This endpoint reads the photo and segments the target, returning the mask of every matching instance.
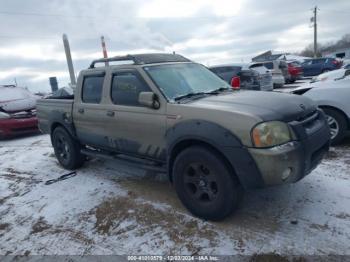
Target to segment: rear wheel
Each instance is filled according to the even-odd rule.
[[[222,158],[212,150],[201,146],[193,146],[182,151],[176,158],[173,169],[174,185],[180,199],[187,209],[196,216],[210,220],[220,220],[226,217],[236,209],[243,194],[243,191],[233,173]]]
[[[81,148],[80,144],[72,138],[70,134],[62,127],[58,127],[53,130],[52,136],[52,141],[56,157],[61,165],[65,168],[70,170],[78,168],[82,166],[84,162],[85,158],[80,152]]]
[[[331,135],[331,142],[333,145],[337,144],[341,142],[345,136],[347,128],[347,123],[345,117],[339,112],[333,109],[325,108],[323,108],[324,112],[325,112]]]

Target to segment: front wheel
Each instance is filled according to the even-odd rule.
[[[221,220],[229,215],[236,209],[243,194],[243,191],[232,171],[221,157],[212,150],[201,146],[193,146],[181,152],[176,158],[173,169],[174,186],[179,197],[186,208],[194,215],[206,219],[216,221]]]
[[[330,129],[331,138],[331,142],[333,145],[337,144],[341,142],[345,136],[347,127],[347,123],[346,120],[343,115],[339,112],[333,109],[325,108],[323,108],[324,112],[325,112],[327,121]]]
[[[80,152],[81,147],[78,142],[74,140],[70,134],[62,127],[58,127],[53,130],[52,136],[52,142],[54,150],[56,157],[61,165],[65,168],[70,170],[78,168],[82,166],[84,162],[85,158]]]

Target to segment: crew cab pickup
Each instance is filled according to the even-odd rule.
[[[87,155],[92,156],[102,156],[136,162],[159,168],[167,173],[181,201],[194,215],[211,220],[223,219],[235,210],[244,190],[296,182],[312,171],[319,163],[329,148],[330,132],[323,112],[316,107],[312,100],[302,96],[272,92],[258,92],[243,90],[234,90],[225,82],[205,67],[177,54],[142,54],[94,60],[89,68],[80,72],[75,91],[74,97],[62,99],[43,99],[38,101],[37,108],[40,129],[45,133],[50,134],[56,157],[61,165],[68,169],[75,169],[83,165]]]

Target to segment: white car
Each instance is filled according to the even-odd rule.
[[[256,62],[252,63],[250,66],[251,69],[254,69],[256,67],[263,66],[270,70],[272,74],[272,79],[274,88],[279,88],[283,87],[286,82],[286,79],[290,79],[290,75],[288,71],[288,65],[285,61],[279,60],[272,60],[274,61]]]
[[[345,63],[347,64],[344,64],[342,68],[346,69],[350,69],[350,63]]]
[[[307,86],[293,90],[292,93],[301,95],[306,96],[312,99],[317,103],[319,107],[323,109],[327,117],[329,126],[330,127],[331,137],[332,144],[336,144],[342,141],[347,134],[350,129],[350,77],[346,77],[339,80],[315,82],[314,85],[317,85],[317,88],[311,84]]]
[[[339,80],[346,77],[350,77],[350,69],[342,68],[335,70],[324,73],[317,76],[313,77],[310,83],[312,83],[324,81]]]

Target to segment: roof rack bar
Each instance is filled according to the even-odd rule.
[[[95,68],[95,64],[98,63],[102,63],[118,61],[133,61],[135,65],[140,63],[134,56],[130,55],[125,55],[127,56],[117,56],[109,58],[103,58],[97,59],[92,61],[89,67],[91,70],[91,68]]]
[[[98,63],[103,63],[117,61],[133,61],[135,65],[153,64],[156,63],[178,62],[191,62],[190,60],[180,55],[176,54],[149,53],[151,54],[140,54],[130,55],[130,54],[123,56],[117,56],[109,58],[103,58],[95,60],[93,60],[89,67],[91,69],[95,68],[95,64]]]

